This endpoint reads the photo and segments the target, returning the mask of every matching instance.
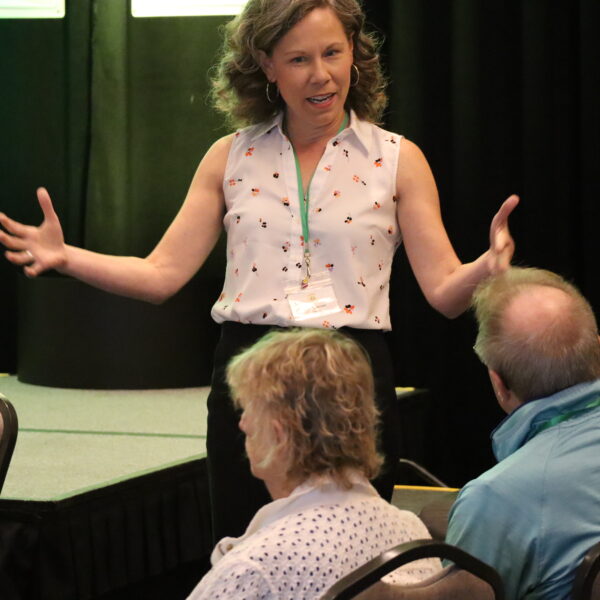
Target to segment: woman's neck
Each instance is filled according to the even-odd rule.
[[[326,124],[310,127],[304,122],[299,122],[298,120],[291,118],[286,114],[283,124],[283,130],[295,148],[305,148],[316,145],[324,145],[338,133],[346,117],[345,111],[338,118]]]
[[[269,480],[265,479],[263,480],[267,489],[273,500],[275,500],[287,497],[303,482],[297,479],[279,478],[274,478]]]

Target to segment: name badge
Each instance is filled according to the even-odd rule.
[[[286,295],[294,320],[300,322],[309,319],[322,317],[336,313],[341,312],[332,283],[327,273],[320,273],[312,276],[306,288],[299,285],[286,288]]]

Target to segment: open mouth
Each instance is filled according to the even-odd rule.
[[[333,98],[334,94],[335,93],[329,93],[331,94],[327,94],[310,97],[306,100],[314,104],[321,104],[325,103],[332,98]]]

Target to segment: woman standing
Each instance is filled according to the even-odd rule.
[[[357,0],[250,0],[242,13],[228,25],[219,75],[215,83],[216,104],[236,123],[246,127],[215,142],[200,163],[180,211],[155,249],[145,258],[102,255],[67,245],[47,191],[37,190],[44,220],[40,227],[25,226],[0,214],[0,240],[8,249],[6,257],[32,277],[52,268],[110,292],[159,303],[178,291],[204,263],[224,227],[227,233],[227,266],[223,291],[211,313],[222,326],[210,389],[207,445],[215,540],[242,532],[257,508],[269,499],[263,484],[251,476],[243,456],[243,443],[223,375],[229,358],[261,337],[268,328],[294,326],[341,329],[360,341],[370,354],[383,426],[381,446],[386,461],[376,487],[385,498],[391,497],[398,448],[393,371],[383,332],[389,329],[389,276],[395,248],[403,241],[414,273],[429,304],[451,318],[467,309],[473,288],[479,280],[509,265],[514,247],[506,221],[519,200],[510,196],[491,223],[490,248],[472,263],[460,263],[443,226],[435,183],[426,159],[415,144],[377,126],[387,99],[374,40],[363,30],[364,15]]]

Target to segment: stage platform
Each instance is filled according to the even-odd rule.
[[[0,377],[0,390],[15,406],[19,420],[19,434],[11,465],[0,499],[0,599],[5,600],[118,600],[133,598],[183,600],[206,569],[212,545],[205,459],[206,435],[206,399],[209,391],[206,387],[151,390],[84,390],[55,388],[22,383],[13,376]],[[423,394],[409,389],[399,392],[400,409],[404,417],[402,436],[407,445],[407,457],[417,460],[424,444],[422,421]],[[393,503],[418,514],[424,505],[440,497],[449,506],[456,492],[399,485],[395,490]]]
[[[82,390],[54,388],[24,384],[13,377],[0,377],[0,390],[15,406],[19,420],[19,434],[11,465],[0,499],[0,597],[4,600],[31,598],[49,600],[84,600],[88,598],[136,597],[135,585],[154,580],[153,589],[144,593],[145,598],[184,597],[185,587],[191,583],[169,581],[170,596],[160,591],[161,581],[184,569],[192,583],[201,576],[212,546],[205,467],[207,388],[188,388],[169,390]]]
[[[19,420],[19,435],[11,466],[0,498],[33,501],[57,501],[141,475],[204,457],[206,446],[206,399],[209,388],[188,388],[168,390],[87,390],[63,389],[25,384],[12,377],[0,377],[0,390],[15,406]]]

